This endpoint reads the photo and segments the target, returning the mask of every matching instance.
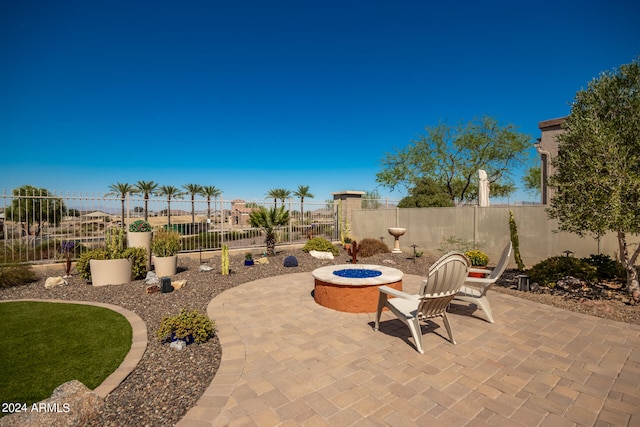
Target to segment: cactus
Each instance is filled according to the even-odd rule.
[[[229,250],[227,245],[223,243],[222,247],[221,262],[221,274],[226,275],[230,274],[229,273]]]
[[[518,270],[524,271],[526,268],[521,258],[519,247],[519,241],[516,224],[513,212],[511,209],[509,212],[509,222],[511,239],[513,247],[514,255],[515,260],[517,264]]]
[[[118,228],[111,228],[105,235],[106,250],[107,254],[107,259],[115,259],[124,258],[123,253],[126,248],[125,233],[124,229]]]

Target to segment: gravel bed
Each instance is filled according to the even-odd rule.
[[[172,280],[187,279],[187,285],[182,289],[166,294],[146,294],[147,284],[143,281],[135,281],[126,285],[93,287],[77,276],[68,279],[69,285],[48,290],[43,287],[47,277],[61,275],[62,265],[39,271],[39,281],[30,284],[0,290],[0,300],[30,298],[102,302],[121,306],[136,313],[146,322],[148,333],[148,347],[138,366],[107,398],[100,419],[95,422],[94,426],[167,426],[177,423],[195,403],[210,384],[219,366],[222,350],[217,337],[203,344],[192,344],[182,351],[172,350],[168,344],[159,342],[154,335],[163,316],[177,314],[183,307],[205,311],[208,304],[216,295],[228,289],[257,279],[290,273],[310,271],[322,266],[347,263],[350,259],[343,250],[335,260],[318,260],[298,249],[279,248],[278,255],[269,258],[269,263],[245,267],[243,254],[231,255],[230,264],[231,274],[221,276],[219,254],[207,260],[179,258],[179,272]],[[616,297],[597,300],[557,295],[545,291],[524,293],[513,289],[517,286],[516,271],[507,271],[495,290],[529,300],[587,314],[640,325],[640,311],[637,306],[628,304],[622,292]],[[400,269],[406,274],[424,275],[437,256],[428,254],[414,260],[403,254],[382,254],[359,259],[359,263],[386,265]],[[287,255],[295,255],[299,262],[299,267],[284,268],[283,262]],[[200,271],[201,264],[212,266],[212,271]]]

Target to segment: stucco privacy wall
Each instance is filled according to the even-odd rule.
[[[352,209],[349,213],[349,222],[355,239],[383,237],[388,246],[392,246],[393,238],[387,231],[387,227],[403,227],[408,230],[400,239],[401,249],[409,254],[413,252],[411,245],[417,245],[417,250],[437,252],[448,237],[474,242],[494,260],[498,258],[502,249],[510,238],[509,223],[509,211],[513,210],[518,230],[521,256],[526,266],[530,267],[536,263],[551,256],[561,255],[567,250],[574,252],[573,256],[582,257],[600,253],[616,258],[619,252],[617,238],[613,232],[598,240],[589,237],[581,238],[576,235],[557,231],[557,221],[548,219],[544,206],[523,206],[497,207],[416,208],[365,210]],[[628,242],[635,245],[640,241],[639,236],[628,236]]]

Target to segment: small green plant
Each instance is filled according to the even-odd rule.
[[[129,229],[130,232],[151,232],[152,228],[149,222],[144,220],[137,220],[130,224]]]
[[[471,265],[478,267],[483,267],[487,265],[489,261],[487,254],[482,251],[476,249],[465,252],[465,254],[470,261]]]
[[[227,245],[223,243],[221,250],[221,274],[224,275],[228,275],[229,273],[229,249]]]
[[[250,261],[253,259],[253,256],[251,252],[246,252],[244,258],[245,256],[245,260]]]
[[[345,244],[349,244],[352,243],[352,238],[348,236],[345,236],[344,238],[344,242]]]
[[[176,256],[181,249],[181,239],[180,235],[177,231],[165,229],[160,229],[154,233],[151,244],[151,249],[152,253],[159,257]]]
[[[302,249],[305,252],[315,251],[324,252],[331,252],[336,257],[339,253],[339,249],[326,239],[321,237],[314,237],[306,242],[306,243]]]
[[[589,282],[594,281],[597,277],[597,268],[578,258],[563,256],[555,256],[542,261],[531,268],[528,272],[532,282],[536,282],[542,285],[552,287],[561,279],[569,276]]]
[[[164,316],[158,329],[156,332],[156,336],[159,340],[164,341],[170,340],[174,337],[178,339],[187,339],[190,335],[196,343],[203,343],[213,336],[215,331],[215,323],[209,317],[195,309],[189,310],[183,307],[179,314],[174,316]]]
[[[358,255],[365,258],[378,254],[387,253],[391,252],[390,250],[384,242],[378,239],[372,238],[366,238],[361,240],[358,244]]]

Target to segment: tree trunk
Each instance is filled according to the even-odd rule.
[[[620,261],[626,270],[627,272],[627,291],[632,298],[636,303],[640,298],[640,284],[638,278],[638,272],[635,266],[635,262],[640,252],[640,244],[636,249],[631,257],[629,257],[628,246],[626,240],[626,234],[621,231],[617,231],[620,254]]]
[[[276,239],[275,235],[271,233],[267,233],[266,241],[267,251],[267,255],[271,256],[275,255],[275,247],[277,239]]]

